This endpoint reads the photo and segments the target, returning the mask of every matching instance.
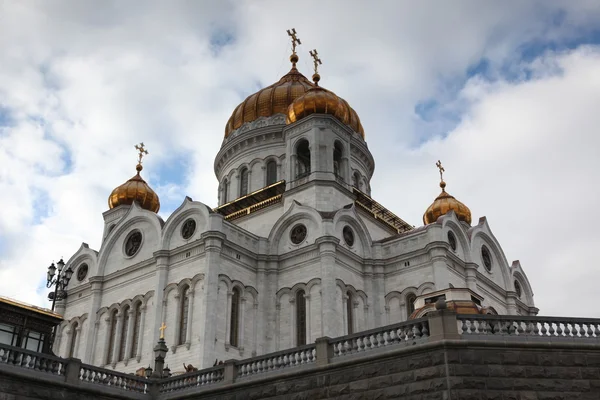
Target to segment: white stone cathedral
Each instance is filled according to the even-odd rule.
[[[67,289],[68,299],[57,303],[57,311],[64,316],[53,347],[58,356],[81,358],[83,362],[131,373],[152,363],[161,324],[166,323],[167,363],[176,370],[184,363],[203,368],[212,366],[216,360],[241,359],[309,343],[322,336],[334,337],[424,316],[441,296],[457,312],[536,315],[532,289],[518,261],[509,264],[484,216],[473,226],[469,209],[445,191],[445,182],[441,181],[442,192],[425,212],[422,227],[412,227],[372,198],[370,182],[375,166],[358,115],[345,100],[318,85],[319,75],[315,73],[312,83],[296,69],[295,45],[291,70],[277,82],[253,94],[236,107],[226,125],[224,140],[213,165],[219,184],[219,207],[213,208],[187,197],[165,222],[158,214],[159,198],[141,177],[141,155],[136,175],[111,193],[100,250],[92,250],[84,243],[66,264],[76,271]]]

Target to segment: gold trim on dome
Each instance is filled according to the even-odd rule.
[[[443,179],[443,173],[445,170],[439,160],[436,164],[440,173],[440,186],[442,191],[431,205],[428,207],[423,216],[423,223],[426,225],[436,222],[439,217],[446,214],[451,210],[455,212],[459,220],[471,224],[471,211],[467,206],[445,191],[446,184]]]

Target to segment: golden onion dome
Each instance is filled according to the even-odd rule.
[[[320,76],[316,73],[312,76],[315,81],[315,86],[299,97],[294,100],[289,106],[287,111],[286,124],[291,124],[311,114],[328,114],[333,116],[341,122],[349,126],[364,138],[364,130],[357,114],[349,105],[346,101],[339,97],[334,93],[319,86],[318,83]]]
[[[130,205],[135,201],[144,209],[157,213],[160,208],[160,202],[158,196],[142,178],[140,174],[143,168],[139,162],[136,167],[137,174],[127,181],[113,190],[108,199],[109,208],[112,209],[121,205]]]
[[[253,121],[261,117],[269,117],[279,113],[286,114],[289,106],[293,101],[315,86],[314,84],[298,71],[295,65],[298,59],[297,55],[292,55],[291,60],[293,65],[290,71],[277,82],[260,90],[249,96],[235,108],[225,127],[225,139],[231,134],[231,132],[239,128],[245,123]]]
[[[442,191],[432,204],[428,207],[423,216],[423,221],[425,225],[436,222],[438,218],[451,210],[455,212],[459,220],[471,224],[471,212],[468,207],[446,192],[445,189],[446,183],[442,180],[440,184]]]

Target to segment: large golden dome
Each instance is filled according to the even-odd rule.
[[[244,123],[253,121],[261,117],[268,117],[278,113],[287,114],[288,106],[296,99],[315,86],[315,85],[297,70],[294,62],[291,70],[276,83],[262,89],[248,97],[235,108],[226,125],[225,132],[225,139],[229,136],[233,130],[240,128]]]
[[[343,123],[350,126],[354,131],[359,133],[364,139],[364,130],[357,114],[349,105],[346,101],[339,97],[334,93],[316,85],[301,96],[297,98],[289,105],[286,120],[287,125],[293,123],[309,115],[317,113],[324,114],[328,114],[333,116]],[[317,73],[314,77],[318,77]]]
[[[157,213],[160,208],[160,202],[158,196],[142,178],[140,174],[143,168],[141,164],[136,165],[137,174],[123,184],[114,189],[110,195],[108,200],[109,208],[112,209],[121,205],[130,205],[135,201],[144,209]]]
[[[423,216],[423,221],[425,225],[436,222],[438,218],[451,210],[455,212],[459,220],[471,224],[471,213],[469,208],[461,202],[456,199],[445,191],[446,183],[442,180],[440,184],[442,191],[432,204],[429,206]]]

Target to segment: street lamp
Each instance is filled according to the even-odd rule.
[[[54,312],[56,300],[61,300],[66,299],[67,295],[65,290],[73,274],[73,270],[69,266],[65,271],[64,268],[65,264],[62,258],[57,262],[56,267],[53,262],[48,268],[47,277],[47,288],[55,287],[55,291],[48,294],[48,299],[53,301],[51,309]],[[58,274],[55,273],[58,269]]]

